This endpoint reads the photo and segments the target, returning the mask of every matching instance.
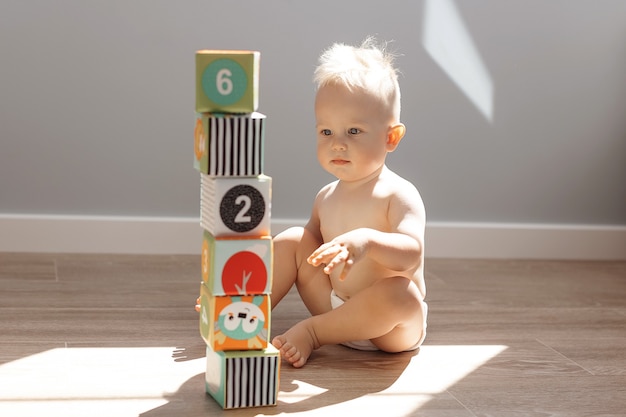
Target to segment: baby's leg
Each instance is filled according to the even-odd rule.
[[[271,301],[272,307],[275,307],[289,291],[295,282],[297,275],[297,269],[296,254],[298,245],[302,235],[303,228],[294,227],[280,233],[273,238],[273,273],[271,295]]]
[[[321,244],[303,227],[293,227],[277,235],[273,241],[274,246],[273,279],[271,299],[274,308],[288,292],[295,283],[305,305],[313,315],[322,313],[331,309],[329,296],[331,289],[329,278],[320,268],[314,267],[307,263],[306,258]]]
[[[281,350],[283,357],[296,367],[303,366],[313,350],[323,345],[369,339],[382,350],[390,352],[399,352],[412,348],[419,340],[424,330],[422,305],[417,288],[409,279],[401,277],[383,279],[355,295],[338,308],[302,321],[282,335],[277,336],[272,343]]]

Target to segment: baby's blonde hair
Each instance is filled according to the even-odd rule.
[[[377,97],[390,109],[395,121],[400,121],[400,90],[398,80],[398,72],[394,66],[395,56],[386,50],[387,45],[378,45],[376,39],[370,36],[358,47],[351,46],[341,43],[336,43],[322,53],[319,59],[319,64],[314,73],[314,80],[318,89],[328,84],[341,84],[351,91],[356,88],[361,89]]]

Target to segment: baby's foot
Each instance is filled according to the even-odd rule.
[[[317,340],[313,332],[308,329],[306,325],[300,322],[283,334],[275,337],[272,341],[273,345],[280,350],[281,356],[285,359],[294,367],[299,368],[305,365],[313,350],[319,347]]]

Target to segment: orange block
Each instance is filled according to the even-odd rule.
[[[212,294],[206,285],[201,284],[200,309],[200,334],[208,346],[214,351],[239,350],[259,350],[267,348],[270,330],[270,315],[271,311],[269,295],[265,294],[245,296],[217,296]]]

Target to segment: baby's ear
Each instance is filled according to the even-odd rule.
[[[390,152],[394,150],[404,136],[406,132],[406,128],[404,124],[400,123],[390,126],[388,133],[387,144],[390,148],[388,149]]]

